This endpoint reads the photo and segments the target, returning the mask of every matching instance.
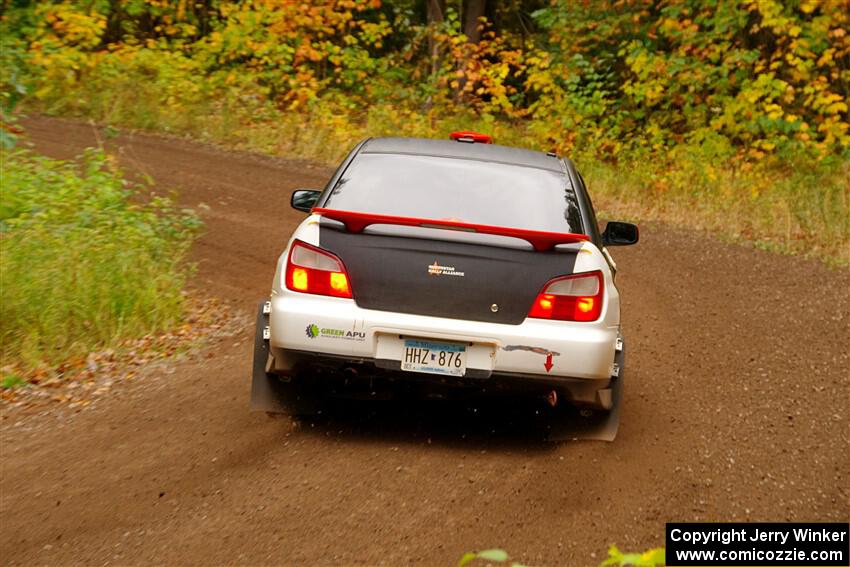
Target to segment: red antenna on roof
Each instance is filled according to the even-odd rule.
[[[456,141],[468,143],[476,143],[493,144],[493,138],[489,135],[471,131],[458,131],[450,133],[450,138]]]

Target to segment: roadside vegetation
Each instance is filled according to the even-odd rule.
[[[3,364],[2,387],[11,388],[25,385],[28,379],[68,365],[84,367],[88,352],[173,328],[184,314],[184,285],[191,267],[185,261],[186,252],[201,224],[194,213],[176,208],[170,200],[150,194],[148,187],[128,182],[105,153],[92,149],[74,163],[48,159],[23,149],[5,149],[2,159],[2,191],[0,195],[0,276],[2,280],[2,300],[0,306],[0,348]]]
[[[288,0],[157,2],[147,0],[35,2],[16,0],[2,13],[3,74],[17,74],[30,92],[28,109],[51,114],[89,117],[112,126],[165,131],[266,152],[335,162],[362,137],[391,134],[442,137],[454,129],[474,129],[494,134],[498,142],[560,152],[579,162],[603,213],[637,219],[660,219],[752,241],[774,250],[815,255],[832,263],[850,263],[850,137],[847,100],[850,95],[850,2],[843,0],[701,2],[697,0],[560,2],[555,0],[467,0],[463,3],[441,0]]]
[[[608,551],[608,557],[600,563],[599,567],[661,567],[666,564],[665,552],[664,548],[654,548],[641,553],[624,553],[616,546],[612,545]],[[467,552],[459,560],[458,567],[465,567],[469,565],[491,565],[499,563],[515,567],[527,567],[510,558],[507,552],[501,549],[495,548],[474,552]]]

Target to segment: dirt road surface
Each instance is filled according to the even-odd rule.
[[[88,412],[3,419],[0,560],[7,565],[451,565],[467,550],[502,546],[517,559],[536,566],[598,565],[611,543],[633,551],[662,545],[665,521],[847,521],[850,516],[849,273],[831,271],[814,261],[770,254],[680,230],[647,225],[637,247],[616,250],[629,355],[622,423],[617,441],[550,444],[500,423],[499,415],[470,416],[437,406],[371,417],[345,416],[306,427],[248,412],[252,329],[246,328],[242,340],[221,344],[201,359],[134,382]],[[128,170],[152,176],[160,188],[175,188],[186,205],[206,204],[207,231],[193,252],[200,266],[195,288],[232,302],[249,315],[269,288],[276,258],[302,215],[288,208],[289,193],[297,187],[322,187],[331,172],[322,166],[228,151],[164,137],[125,134],[106,142]],[[97,141],[94,128],[80,123],[38,118],[25,123],[38,151],[69,159]]]

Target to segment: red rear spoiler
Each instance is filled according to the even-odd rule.
[[[360,233],[367,227],[374,224],[384,224],[455,230],[511,237],[522,239],[530,243],[536,251],[549,251],[559,244],[572,243],[588,241],[589,237],[583,234],[560,233],[523,229],[476,224],[454,221],[414,218],[329,209],[316,207],[312,209],[312,213],[342,222],[349,232]]]

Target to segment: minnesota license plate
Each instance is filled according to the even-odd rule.
[[[401,369],[405,371],[429,373],[456,376],[464,376],[466,368],[466,344],[436,342],[414,339],[405,339],[401,363]]]

